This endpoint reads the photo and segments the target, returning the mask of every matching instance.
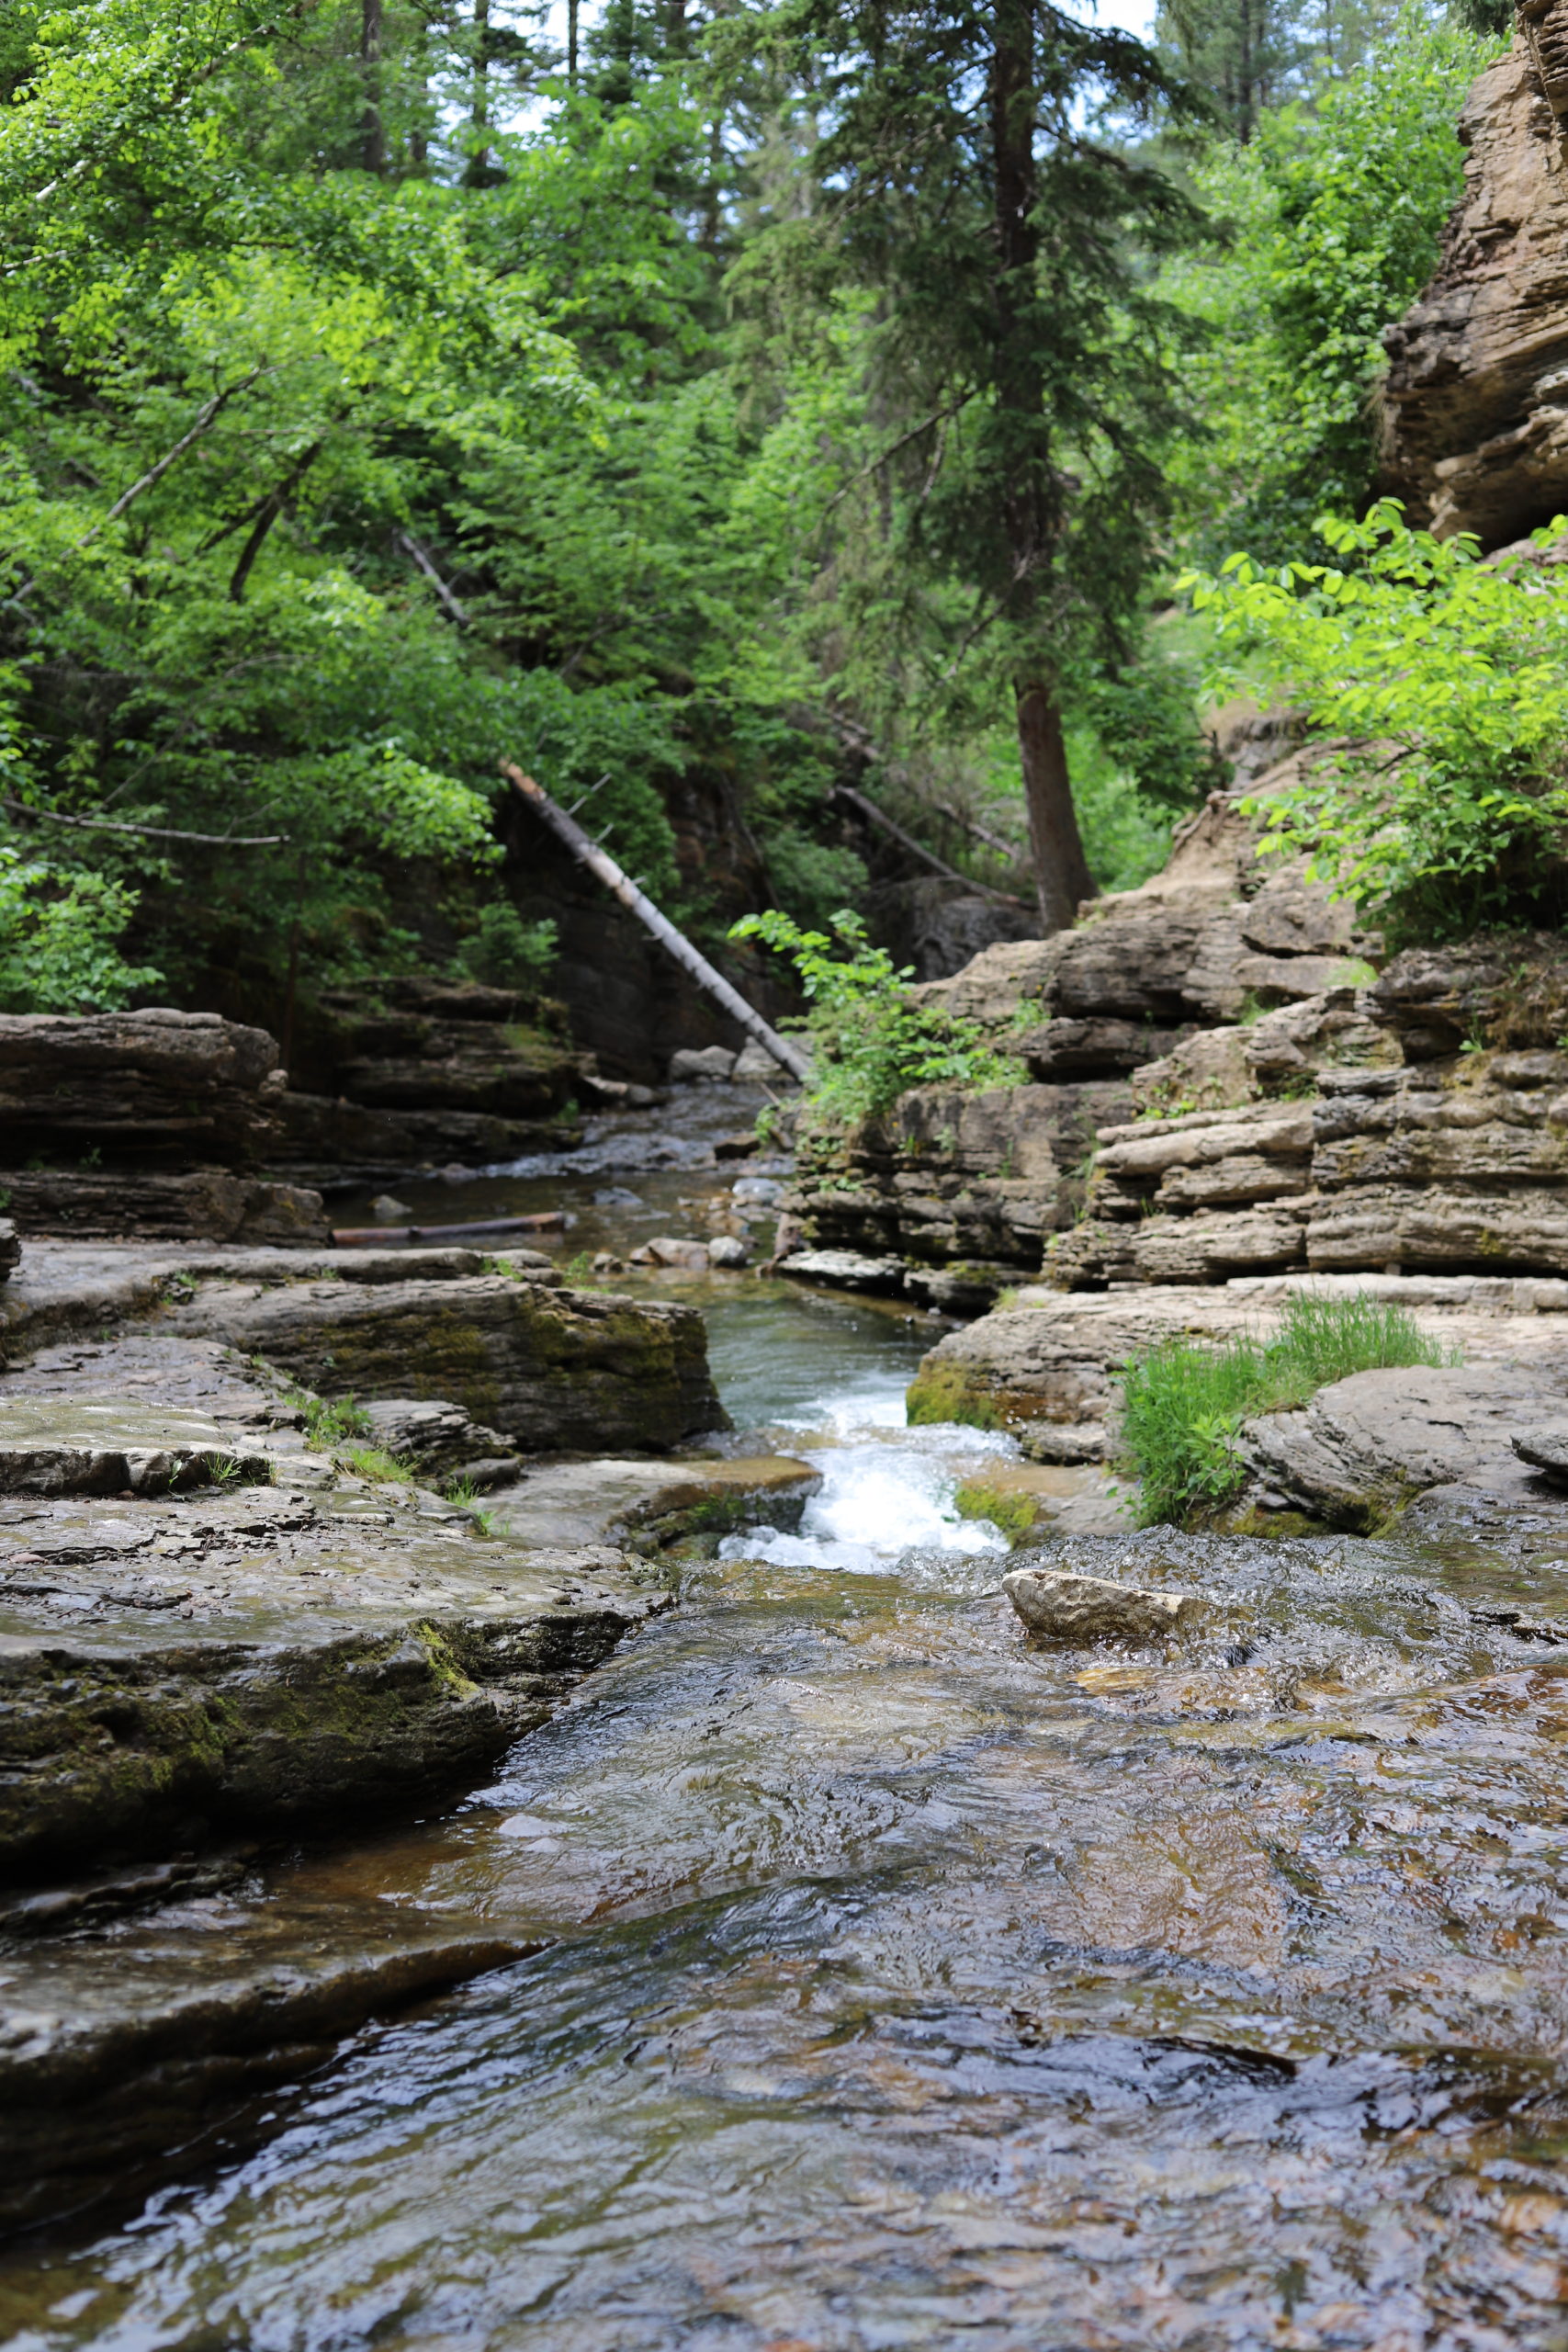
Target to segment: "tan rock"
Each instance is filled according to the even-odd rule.
[[[1568,339],[1568,196],[1557,122],[1540,79],[1530,39],[1517,36],[1510,52],[1478,78],[1460,119],[1466,153],[1463,198],[1447,233],[1438,269],[1414,307],[1384,336],[1391,362],[1382,387],[1385,477],[1442,534],[1474,530],[1489,548],[1513,541],[1568,504],[1568,383],[1562,368]],[[1560,4],[1533,19],[1536,52],[1562,17]]]
[[[1208,1614],[1208,1605],[1201,1595],[1139,1589],[1096,1577],[1020,1568],[1006,1576],[1002,1585],[1032,1638],[1086,1644],[1108,1641],[1141,1645],[1166,1640],[1196,1625]]]

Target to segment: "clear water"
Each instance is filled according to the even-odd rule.
[[[1080,1539],[1059,1553],[1072,1566],[1209,1593],[1209,1628],[1179,1653],[1030,1651],[1000,1598],[996,1539],[953,1511],[950,1482],[975,1432],[903,1430],[898,1397],[927,1330],[872,1307],[753,1288],[712,1294],[715,1362],[737,1417],[813,1452],[826,1484],[800,1533],[737,1540],[691,1575],[684,1597],[451,1815],[273,1871],[268,1900],[490,1925],[548,1947],[347,2046],[326,2073],[279,2098],[250,2144],[70,2239],[20,2245],[0,2267],[0,2336],[25,2349],[479,2352],[948,2352],[1342,2347],[1415,2352],[1568,2346],[1568,1652],[1500,1634],[1475,1612],[1501,1601],[1568,1611],[1568,1564],[1457,1544],[1438,1555],[1352,1540]]]

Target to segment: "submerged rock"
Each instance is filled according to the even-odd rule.
[[[1209,1605],[1201,1595],[1186,1592],[1167,1592],[1125,1586],[1102,1577],[1023,1567],[1009,1573],[1002,1586],[1032,1637],[1082,1643],[1114,1641],[1143,1645],[1182,1633],[1208,1614]]]

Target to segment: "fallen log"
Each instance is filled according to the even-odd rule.
[[[636,916],[683,969],[783,1067],[804,1083],[810,1076],[810,1065],[801,1049],[772,1028],[607,854],[539,785],[511,763],[502,761],[500,769],[526,805],[544,820],[569,849]]]
[[[334,1248],[378,1247],[389,1244],[460,1243],[473,1238],[517,1233],[542,1233],[565,1231],[567,1221],[564,1211],[548,1211],[441,1226],[379,1226],[369,1228],[333,1228],[331,1237]]]

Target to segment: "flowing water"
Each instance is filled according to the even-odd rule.
[[[251,2144],[73,2241],[21,2245],[0,2272],[0,2324],[16,2346],[305,2352],[405,2345],[436,2352],[879,2352],[904,2346],[1078,2352],[1092,2348],[1567,2346],[1568,1646],[1504,1626],[1499,1611],[1568,1612],[1568,1563],[1557,1546],[1139,1537],[1074,1540],[1057,1548],[1077,1566],[1213,1596],[1206,1631],[1178,1654],[1029,1650],[1003,1598],[1001,1538],[953,1510],[953,1464],[1002,1441],[903,1428],[900,1396],[930,1329],[874,1307],[756,1283],[708,1288],[715,1364],[735,1419],[813,1452],[826,1481],[799,1531],[733,1538],[685,1567],[682,1598],[451,1815],[273,1873],[276,1901],[344,1895],[537,1936],[538,1952],[350,2043],[331,2068],[278,2098]]]

